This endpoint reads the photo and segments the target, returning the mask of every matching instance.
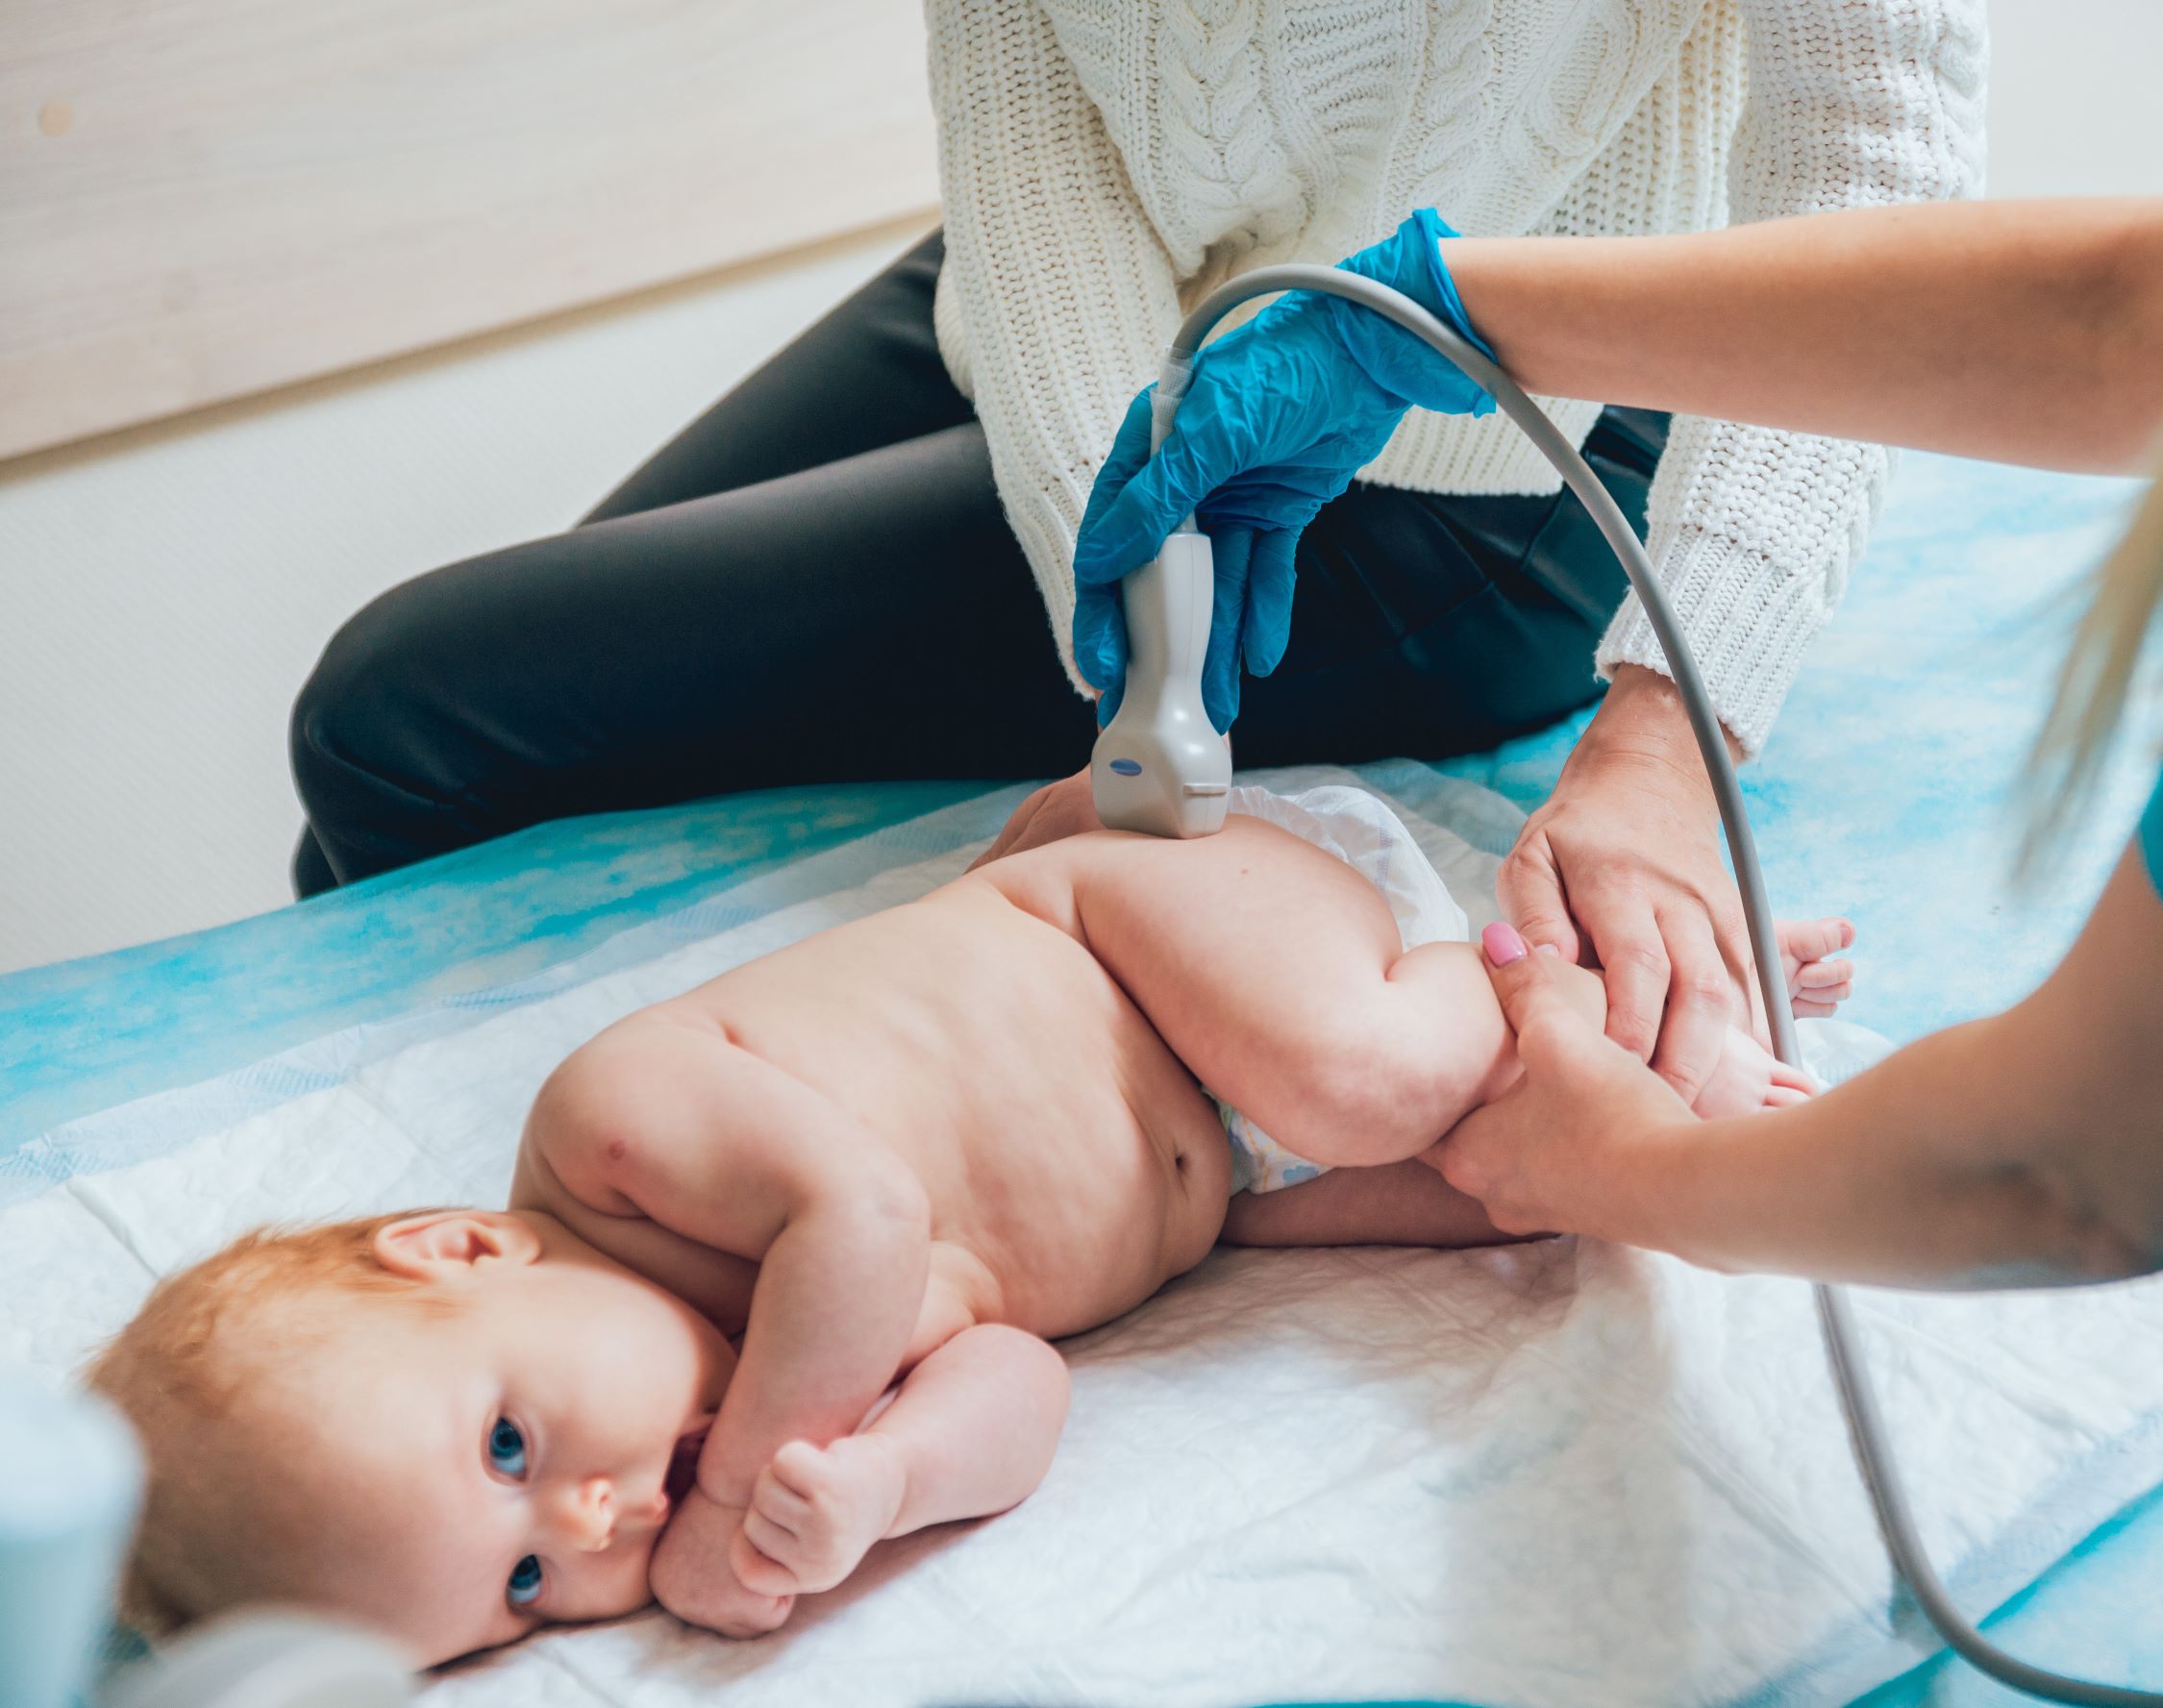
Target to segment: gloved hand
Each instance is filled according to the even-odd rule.
[[[1219,732],[1229,730],[1238,707],[1240,658],[1256,677],[1274,670],[1288,644],[1296,547],[1301,532],[1381,450],[1411,405],[1448,413],[1490,414],[1493,398],[1419,339],[1378,313],[1332,297],[1293,291],[1201,352],[1170,436],[1158,456],[1149,456],[1151,387],[1133,399],[1092,490],[1077,543],[1074,650],[1082,676],[1103,691],[1098,721],[1107,724],[1123,696],[1127,643],[1119,582],[1151,558],[1182,517],[1193,511],[1211,540],[1217,586],[1204,679],[1205,706]],[[1433,212],[1422,210],[1389,237],[1339,264],[1406,293],[1483,351],[1489,350],[1470,324],[1441,256],[1440,239],[1457,235]]]

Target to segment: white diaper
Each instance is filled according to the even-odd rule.
[[[1256,787],[1233,787],[1228,810],[1269,821],[1345,862],[1375,884],[1390,907],[1405,950],[1434,941],[1469,941],[1469,921],[1405,827],[1380,799],[1361,789],[1327,784],[1283,797]],[[1269,1192],[1315,1178],[1327,1169],[1290,1152],[1220,1098],[1218,1105],[1232,1153],[1234,1191]]]

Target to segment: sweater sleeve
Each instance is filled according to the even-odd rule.
[[[1140,206],[1103,122],[1037,0],[929,0],[930,58],[945,223],[942,334],[984,428],[1001,502],[1044,598],[1060,659],[1078,689],[1090,693],[1071,660],[1072,551],[1088,492],[1131,397],[1152,377],[1180,314],[1171,261]]]
[[[1952,199],[1980,191],[1984,38],[1981,0],[1751,0],[1745,9],[1748,90],[1728,169],[1728,201],[1735,223],[1855,206]],[[1892,460],[1885,448],[1686,416],[1677,416],[1649,498],[1649,547],[1657,575],[1694,648],[1721,720],[1751,755],[1762,748],[1810,639],[1838,601],[1882,499]],[[1603,678],[1628,662],[1664,671],[1663,653],[1634,594],[1619,609],[1596,655]]]

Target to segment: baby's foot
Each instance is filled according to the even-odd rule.
[[[1830,917],[1812,921],[1777,921],[1776,933],[1794,1014],[1799,1018],[1827,1018],[1852,994],[1852,963],[1827,957],[1852,945],[1856,933],[1852,923],[1843,918]]]
[[[1780,1061],[1776,1057],[1770,1061],[1768,1087],[1761,1106],[1767,1108],[1778,1108],[1807,1101],[1817,1093],[1818,1087],[1806,1072]]]
[[[1729,1027],[1721,1056],[1691,1105],[1696,1113],[1706,1119],[1728,1118],[1803,1102],[1815,1093],[1816,1087],[1806,1073],[1781,1062],[1747,1032]]]
[[[900,1510],[907,1480],[902,1461],[889,1440],[874,1433],[842,1437],[822,1449],[801,1440],[784,1445],[757,1480],[740,1533],[751,1546],[731,1556],[746,1587],[773,1597],[825,1591],[844,1580],[873,1545],[886,1536]]]

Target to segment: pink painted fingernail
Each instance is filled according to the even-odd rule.
[[[1482,947],[1491,963],[1497,966],[1506,965],[1524,956],[1528,951],[1526,942],[1515,928],[1505,922],[1498,920],[1486,926],[1481,932]]]

